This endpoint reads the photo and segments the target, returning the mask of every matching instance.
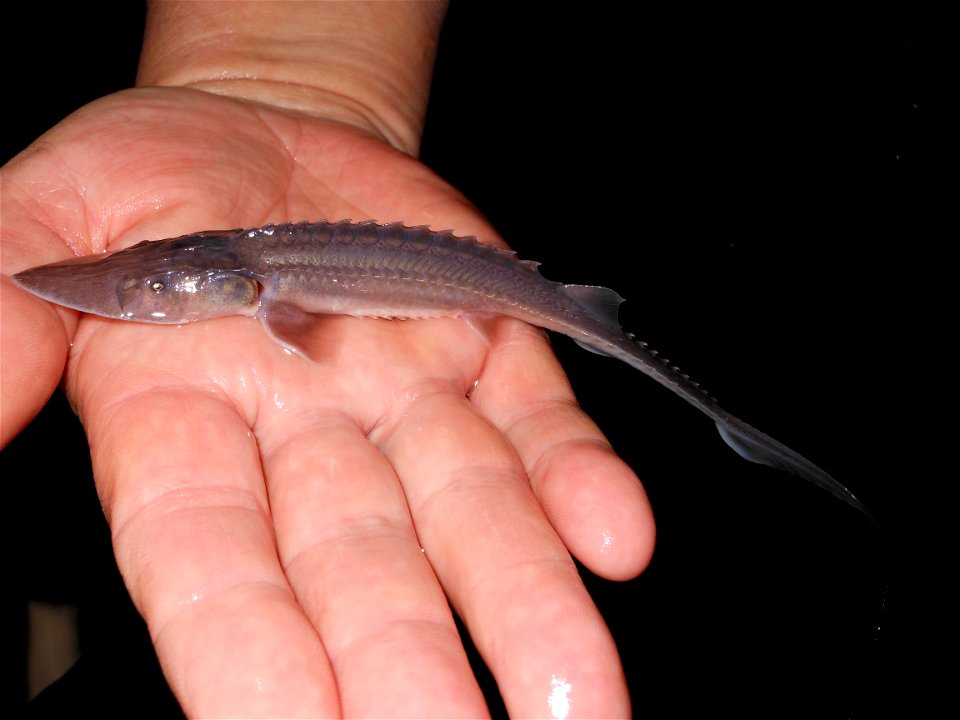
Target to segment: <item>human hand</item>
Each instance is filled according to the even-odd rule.
[[[498,678],[512,712],[544,715],[549,694],[570,684],[574,711],[622,713],[626,702],[614,647],[582,587],[564,544],[601,574],[626,578],[639,570],[649,550],[649,519],[639,486],[578,409],[541,333],[517,322],[498,320],[486,340],[458,320],[395,322],[336,318],[323,323],[325,353],[318,364],[285,354],[248,317],[172,328],[119,323],[53,310],[29,299],[16,299],[22,311],[5,315],[5,331],[19,334],[38,317],[62,323],[72,341],[65,368],[66,387],[90,437],[98,485],[129,591],[147,620],[171,685],[189,712],[200,714],[425,714],[480,714],[483,707],[457,637],[446,598],[465,620]],[[417,217],[424,207],[450,207],[447,224],[490,237],[490,232],[455,195],[410,159],[358,133],[186,90],[137,91],[107,99],[54,130],[43,150],[17,162],[5,176],[5,239],[28,265],[62,253],[62,241],[44,226],[70,227],[64,201],[72,182],[54,169],[67,166],[89,181],[83,216],[115,216],[131,199],[102,203],[98,198],[135,188],[171,211],[149,214],[138,208],[112,228],[108,249],[189,228],[224,227],[264,220],[288,179],[270,189],[270,168],[286,150],[265,152],[257,159],[224,146],[269,146],[270,135],[294,135],[350,150],[349,160],[325,152],[324,177],[294,182],[305,196],[332,199],[325,203],[283,199],[283,217]],[[425,188],[386,210],[359,180],[377,166],[381,187]],[[133,142],[115,133],[108,154],[86,141],[114,118],[137,130]],[[181,169],[210,152],[233,158],[208,173]],[[61,200],[52,208],[31,191],[45,179],[45,190],[58,182]],[[224,198],[230,208],[196,207],[194,197]],[[246,190],[272,199],[264,206],[241,197]],[[251,208],[252,216],[235,216],[233,205]]]
[[[149,628],[172,689],[190,715],[482,715],[485,708],[460,644],[448,602],[464,620],[514,715],[626,715],[630,709],[613,642],[581,584],[569,553],[606,578],[628,578],[642,570],[652,549],[653,524],[641,487],[577,406],[542,333],[515,321],[497,320],[481,335],[460,320],[386,321],[328,318],[318,327],[319,363],[288,355],[249,318],[232,318],[175,328],[113,322],[54,308],[12,288],[4,276],[4,440],[30,418],[61,376],[90,438],[98,490],[112,529],[119,567]],[[401,220],[497,241],[492,230],[458,193],[368,129],[188,89],[156,88],[121,93],[93,104],[68,119],[3,170],[3,262],[5,275],[35,264],[197,230],[256,225],[269,221],[328,218]]]

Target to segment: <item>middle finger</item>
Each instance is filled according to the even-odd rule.
[[[404,494],[392,467],[349,418],[333,413],[312,417],[307,427],[293,434],[285,433],[274,448],[266,438],[263,460],[282,564],[300,603],[317,628],[335,671],[345,716],[423,716],[425,698],[430,701],[430,712],[445,716],[480,716],[486,709],[463,650],[447,601],[422,551],[408,513]],[[370,692],[371,679],[375,679],[379,692]]]

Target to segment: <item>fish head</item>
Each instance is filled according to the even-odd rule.
[[[180,269],[171,270],[126,278],[117,289],[118,318],[137,321],[176,324],[239,314],[253,315],[259,306],[259,284],[251,278],[228,271],[211,270],[198,272]]]
[[[33,268],[14,275],[14,283],[40,297],[64,306],[109,318],[167,324],[178,324],[237,314],[253,315],[258,308],[260,287],[257,280],[231,262],[228,253],[217,253],[206,237],[206,244],[163,241],[143,243],[110,255],[78,258]]]

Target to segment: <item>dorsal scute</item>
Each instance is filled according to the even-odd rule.
[[[401,222],[380,223],[374,220],[355,221],[349,220],[331,221],[307,221],[274,225],[270,224],[241,232],[268,235],[288,233],[305,240],[312,238],[326,242],[364,242],[357,236],[364,231],[371,233],[371,240],[375,237],[386,244],[414,253],[443,256],[458,253],[486,258],[534,273],[539,273],[540,262],[518,259],[515,251],[504,249],[480,241],[474,236],[458,236],[451,229],[435,230],[426,225],[409,226]],[[337,230],[350,230],[347,234],[340,235]]]

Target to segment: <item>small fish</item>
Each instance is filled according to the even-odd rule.
[[[53,303],[109,318],[153,323],[178,324],[240,314],[258,317],[269,335],[286,347],[297,350],[297,335],[314,313],[390,318],[422,318],[473,314],[506,315],[568,336],[589,351],[619,359],[658,381],[713,420],[725,442],[747,460],[783,470],[810,481],[866,515],[874,523],[872,516],[848,489],[801,455],[723,410],[698,385],[620,327],[617,317],[623,298],[607,287],[561,284],[542,277],[537,264],[471,238],[394,223],[340,221],[273,225],[244,230],[206,231],[166,240],[146,241],[107,256],[83,257],[30,269],[13,276],[17,285]]]

